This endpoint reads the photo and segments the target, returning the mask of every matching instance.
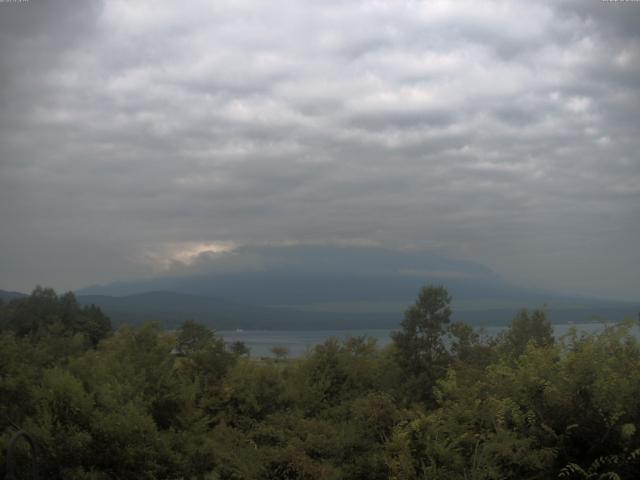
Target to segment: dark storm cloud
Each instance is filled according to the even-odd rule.
[[[501,273],[525,283],[637,299],[639,294],[640,178],[638,115],[640,104],[640,5],[599,2],[293,2],[66,2],[0,4],[0,216],[0,287],[27,289],[39,282],[63,288],[147,274],[168,267],[182,271],[191,260],[240,245],[324,242],[427,248],[485,263]]]

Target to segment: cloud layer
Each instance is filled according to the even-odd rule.
[[[548,2],[395,1],[71,2],[57,3],[0,4],[0,287],[28,289],[38,282],[65,288],[147,274],[206,246],[328,242],[423,248],[484,263],[500,273],[527,284],[626,298],[640,298],[640,138],[640,4],[574,1]]]

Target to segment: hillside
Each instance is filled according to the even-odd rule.
[[[229,329],[329,329],[352,328],[383,328],[396,324],[398,317],[388,312],[378,313],[344,313],[301,311],[294,309],[280,308],[246,305],[216,298],[165,291],[157,291],[119,297],[100,295],[78,295],[78,302],[84,305],[94,304],[100,307],[111,319],[115,326],[124,323],[139,324],[148,321],[157,321],[167,328],[175,328],[186,320],[195,320],[218,330]]]
[[[0,300],[4,301],[8,301],[19,298],[24,298],[22,297],[28,296],[24,293],[17,292],[11,291],[0,290]]]
[[[172,325],[184,318],[196,319],[220,328],[392,328],[398,324],[406,307],[411,304],[420,288],[427,284],[446,285],[453,297],[454,319],[481,325],[499,325],[507,323],[519,309],[549,307],[551,322],[586,322],[596,316],[613,322],[629,316],[636,317],[640,306],[634,303],[602,300],[520,288],[509,283],[484,266],[422,252],[400,252],[377,248],[296,246],[245,248],[225,256],[201,259],[204,266],[192,273],[90,287],[77,291],[81,302],[98,304],[117,322],[137,322],[151,318]]]

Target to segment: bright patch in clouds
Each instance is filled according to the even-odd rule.
[[[174,244],[153,248],[145,252],[144,256],[151,264],[155,269],[164,270],[168,270],[176,267],[176,263],[182,266],[190,266],[204,255],[208,256],[231,252],[234,248],[233,244],[229,242],[221,243],[212,243],[184,242],[182,243]]]

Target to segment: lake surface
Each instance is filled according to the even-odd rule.
[[[242,341],[249,349],[252,357],[268,357],[273,356],[271,349],[276,346],[287,347],[290,357],[298,357],[302,356],[316,345],[324,343],[329,337],[335,337],[342,340],[351,336],[367,336],[376,339],[378,347],[383,347],[391,342],[390,333],[400,328],[392,329],[329,330],[255,330],[233,331],[217,331],[227,342]],[[608,325],[601,323],[581,323],[579,324],[557,324],[553,326],[555,336],[559,337],[567,333],[571,327],[576,327],[579,332],[590,333],[601,331]],[[481,329],[486,334],[492,337],[507,327],[501,326],[489,326]]]

